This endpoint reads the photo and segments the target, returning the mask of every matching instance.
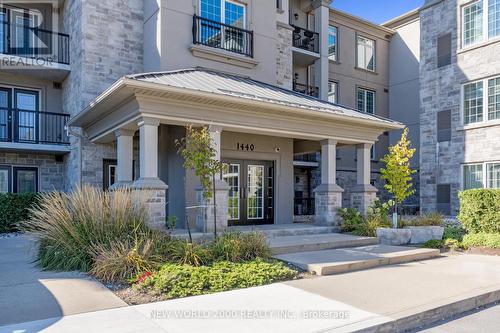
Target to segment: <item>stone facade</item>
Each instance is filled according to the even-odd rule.
[[[334,226],[340,227],[341,223],[341,220],[339,216],[338,209],[342,207],[342,202],[343,190],[339,186],[332,184],[321,184],[315,191],[315,223],[319,225]]]
[[[217,228],[217,232],[223,232],[228,226],[228,200],[229,186],[223,181],[216,181],[215,197],[216,199],[216,206],[214,207],[212,198],[208,199],[205,199],[203,189],[197,189],[197,197],[198,205],[201,206],[197,211],[198,213],[196,219],[196,229],[199,231],[209,233],[213,233],[215,228],[214,217],[214,209],[216,210]]]
[[[62,161],[58,162],[56,156],[51,154],[22,153],[0,152],[0,165],[4,165],[28,167],[37,167],[39,171],[38,173],[39,191],[45,192],[50,191],[64,191],[64,164]]]
[[[449,186],[450,192],[451,215],[456,215],[459,208],[458,192],[462,189],[462,164],[468,163],[500,160],[500,125],[492,126],[476,126],[464,128],[462,120],[461,97],[461,87],[465,83],[493,76],[500,75],[500,45],[499,41],[484,43],[472,48],[461,49],[460,7],[469,1],[463,0],[446,0],[442,1],[427,1],[428,7],[423,9],[420,14],[421,24],[420,99],[421,108],[420,119],[420,202],[422,211],[432,211],[438,209],[437,196],[437,185]],[[451,64],[440,68],[437,65],[437,38],[451,32],[452,46]],[[437,112],[451,110],[451,141],[437,142]]]
[[[89,0],[65,1],[63,12],[63,19],[65,30],[71,35],[71,72],[63,84],[63,110],[72,115],[77,114],[95,98],[122,76],[143,71],[143,0],[113,0],[107,1]],[[77,135],[71,137],[71,147],[72,153],[67,157],[65,168],[66,190],[79,183],[90,184],[101,187],[103,182],[103,159],[116,159],[116,151],[114,145],[99,145],[91,143],[85,138],[85,134],[74,130]]]
[[[292,45],[292,27],[278,22],[277,29],[277,56],[276,60],[277,64],[277,74],[276,72],[277,85],[288,89],[292,89],[292,75],[293,70]]]
[[[144,192],[144,195],[148,196],[145,203],[145,206],[148,211],[149,215],[148,225],[153,229],[158,230],[165,230],[166,226],[166,208],[165,210],[166,202],[166,190],[145,190],[147,191],[135,190],[138,192]]]

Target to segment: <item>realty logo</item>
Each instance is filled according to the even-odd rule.
[[[44,2],[38,1],[31,4],[21,0],[13,1],[4,1],[0,0],[0,68],[34,69],[32,67],[43,68],[51,67],[55,63],[61,63],[65,64],[69,63],[69,36],[57,32],[58,25],[58,19],[57,10],[53,10],[54,1],[50,1]],[[43,13],[47,13],[48,17],[44,17]]]

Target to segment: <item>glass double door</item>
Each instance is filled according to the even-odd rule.
[[[39,92],[23,89],[0,87],[0,141],[9,141],[13,140],[17,142],[34,142],[38,140],[37,121],[39,106]],[[14,132],[12,132],[11,122],[14,122]]]
[[[270,224],[274,223],[274,163],[270,161],[238,160],[224,160],[225,168],[223,178],[229,186],[228,209],[228,225],[247,225]]]

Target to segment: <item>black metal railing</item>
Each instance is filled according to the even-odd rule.
[[[315,215],[315,199],[313,198],[294,198],[294,215],[299,216]]]
[[[293,46],[298,48],[317,53],[319,53],[319,34],[316,32],[292,25],[294,29],[293,34]]]
[[[299,83],[294,81],[293,84],[293,90],[296,92],[301,93],[306,95],[315,97],[319,97],[319,88],[315,86],[312,86],[304,84]]]
[[[193,44],[200,44],[244,55],[249,57],[253,57],[253,31],[246,30],[238,27],[228,25],[194,15],[193,18]]]
[[[0,21],[0,53],[5,54],[37,59],[34,65],[41,65],[53,62],[63,64],[70,64],[69,41],[69,35],[35,27],[30,27],[23,25],[19,25],[6,21]]]
[[[66,114],[49,112],[27,110],[7,108],[0,108],[0,141],[7,142],[54,144],[69,144],[69,140],[65,128],[70,116]]]

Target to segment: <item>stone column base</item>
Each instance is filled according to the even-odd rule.
[[[139,195],[143,195],[146,197],[140,199],[145,201],[143,202],[149,214],[147,225],[152,229],[164,231],[166,230],[166,193],[168,186],[158,178],[143,178],[137,180],[128,187]]]
[[[216,208],[213,204],[213,198],[205,199],[203,195],[205,190],[201,189],[197,189],[197,201],[199,206],[204,206],[203,208],[199,208],[196,220],[196,230],[206,233],[213,233],[215,228],[214,219],[214,209],[216,210],[217,232],[223,232],[228,226],[228,203],[229,187],[225,181],[217,180],[215,186]]]
[[[340,226],[341,222],[340,218],[338,214],[338,209],[342,207],[342,193],[344,190],[335,184],[321,184],[314,190],[315,196],[315,223],[319,225],[332,226]]]
[[[377,198],[376,193],[379,191],[371,185],[358,185],[351,191],[350,200],[350,206],[357,209],[362,215],[366,215],[368,213],[368,209],[372,206]]]

